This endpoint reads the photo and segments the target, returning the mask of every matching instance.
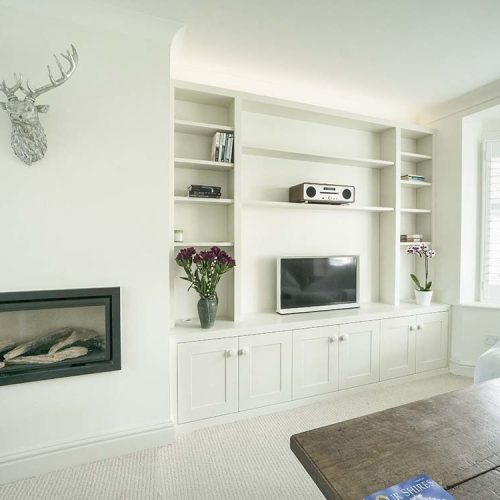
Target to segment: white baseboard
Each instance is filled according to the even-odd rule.
[[[0,484],[14,481],[60,469],[100,460],[120,455],[132,453],[143,449],[163,446],[174,442],[174,425],[169,421],[159,425],[134,429],[127,431],[105,435],[73,442],[68,442],[53,446],[34,449],[24,452],[0,457]]]
[[[473,378],[474,376],[474,372],[475,366],[473,365],[459,363],[455,361],[451,360],[450,361],[450,371],[452,374],[467,377]]]

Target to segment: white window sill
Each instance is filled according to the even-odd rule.
[[[481,302],[477,301],[479,302],[469,302],[458,304],[460,307],[475,308],[492,309],[496,309],[500,310],[500,302],[496,303],[497,302]]]

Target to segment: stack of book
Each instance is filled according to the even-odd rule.
[[[425,182],[425,176],[422,175],[412,174],[401,175],[401,180],[415,182]]]
[[[189,185],[187,189],[187,193],[188,197],[199,198],[217,198],[215,199],[221,198],[221,186],[193,185]]]
[[[412,243],[418,243],[423,241],[423,235],[421,234],[401,234],[400,237],[400,242],[405,243],[403,242]]]
[[[233,158],[233,153],[234,133],[230,132],[216,132],[213,137],[211,159],[212,161],[221,162],[232,162]]]

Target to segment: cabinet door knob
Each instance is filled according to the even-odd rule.
[[[346,334],[342,335],[339,336],[339,341],[347,341],[348,339],[348,335]]]
[[[226,357],[231,357],[236,355],[236,350],[234,349],[228,349],[230,350],[226,350],[225,353]]]
[[[423,325],[419,324],[417,326],[417,330],[422,330],[423,329]]]
[[[248,352],[250,352],[248,347],[243,347],[245,348],[242,348],[238,351],[239,355],[246,355],[250,353]]]
[[[415,329],[416,329],[414,325],[409,325],[409,331],[415,331]]]
[[[336,342],[338,340],[336,336],[330,336],[329,338],[329,342],[332,343]]]

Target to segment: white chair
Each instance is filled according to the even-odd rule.
[[[500,341],[491,348],[480,356],[476,365],[474,375],[474,383],[478,383],[500,377]]]

